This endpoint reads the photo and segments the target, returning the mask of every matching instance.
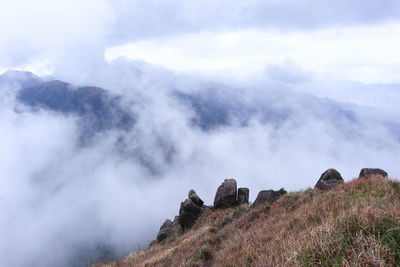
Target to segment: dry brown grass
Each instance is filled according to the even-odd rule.
[[[218,211],[206,210],[192,228],[182,235],[176,234],[175,241],[155,245],[144,251],[129,255],[122,261],[103,266],[297,266],[395,266],[400,263],[400,182],[375,177],[365,180],[354,180],[328,192],[321,192],[310,189],[285,195],[272,205],[262,205],[252,210],[246,206]],[[232,223],[222,227],[221,223],[225,216],[235,217]]]

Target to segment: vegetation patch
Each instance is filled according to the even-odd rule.
[[[157,244],[144,251],[126,257],[122,262],[128,266],[175,266],[397,266],[400,261],[400,182],[384,179],[370,178],[350,181],[328,191],[323,192],[309,188],[298,192],[289,192],[272,204],[264,205],[249,209],[245,206],[216,210],[205,210],[190,230],[181,235],[175,234],[176,242]],[[225,217],[233,220],[227,225],[221,228],[221,223]],[[112,267],[118,265],[107,264]]]

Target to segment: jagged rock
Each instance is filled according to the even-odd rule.
[[[200,215],[201,211],[200,207],[194,203],[191,199],[187,199],[183,202],[182,202],[180,207],[178,221],[181,226],[181,230],[185,230],[191,227],[195,222],[199,215]]]
[[[237,191],[237,184],[235,179],[225,179],[223,183],[218,187],[215,197],[214,202],[214,208],[218,209],[221,208],[227,208],[232,207],[236,205]]]
[[[277,200],[280,196],[276,191],[272,190],[263,190],[259,192],[256,199],[252,205],[252,207],[256,207],[261,204],[265,203],[269,203],[270,204]]]
[[[375,175],[383,177],[388,177],[388,176],[387,172],[381,169],[377,168],[364,168],[360,170],[359,178],[368,178]]]
[[[323,173],[320,178],[316,184],[314,188],[317,188],[321,190],[329,190],[335,187],[344,182],[344,181],[341,175],[337,170],[330,168]]]
[[[173,224],[171,221],[172,220],[167,219],[162,225],[157,235],[157,242],[160,242],[167,238],[168,235],[171,228]]]
[[[204,202],[199,198],[199,197],[193,189],[191,190],[190,190],[188,194],[188,198],[192,200],[195,204],[201,207],[201,205],[202,207]]]
[[[248,204],[249,200],[249,189],[247,188],[240,188],[238,189],[238,193],[237,204],[239,205],[244,204]]]

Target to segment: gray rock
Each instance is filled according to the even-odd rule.
[[[225,179],[223,183],[218,187],[215,197],[214,202],[214,208],[219,209],[223,208],[227,208],[236,206],[237,190],[237,184],[235,179]]]
[[[173,224],[168,218],[162,225],[157,235],[157,242],[160,242],[167,238],[168,235],[171,228]]]
[[[192,200],[195,204],[201,207],[204,203],[199,197],[193,189],[191,190],[190,190],[188,194],[188,198]]]
[[[249,200],[249,189],[247,188],[240,188],[238,189],[238,193],[237,204],[239,205],[244,204],[248,204]]]
[[[256,199],[252,205],[252,207],[256,207],[261,204],[267,203],[271,204],[279,198],[280,196],[276,191],[272,190],[263,190],[259,192]]]
[[[223,219],[222,226],[223,227],[227,225],[227,224],[231,223],[232,220],[228,217],[226,217]]]
[[[372,176],[375,176],[388,177],[388,176],[387,172],[381,169],[377,168],[364,168],[360,170],[359,178],[368,178]]]
[[[182,202],[180,207],[178,221],[181,226],[181,228],[183,231],[191,227],[195,222],[199,216],[201,212],[201,210],[199,206],[195,204],[192,200],[188,199],[187,199],[183,202]]]
[[[335,187],[344,182],[344,181],[341,175],[337,170],[330,168],[323,173],[320,178],[316,184],[314,188],[316,188],[322,190],[329,190]]]

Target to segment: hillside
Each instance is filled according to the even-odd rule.
[[[215,210],[207,206],[192,227],[183,233],[179,232],[179,226],[175,225],[170,235],[164,240],[151,246],[147,249],[138,253],[132,253],[120,261],[107,264],[97,264],[96,267],[133,266],[312,266],[316,265],[329,266],[396,266],[400,261],[400,182],[379,176],[372,176],[368,179],[360,178],[339,185],[331,190],[325,191],[309,188],[302,191],[287,193],[271,204],[263,204],[254,208],[246,204],[235,207]]]

